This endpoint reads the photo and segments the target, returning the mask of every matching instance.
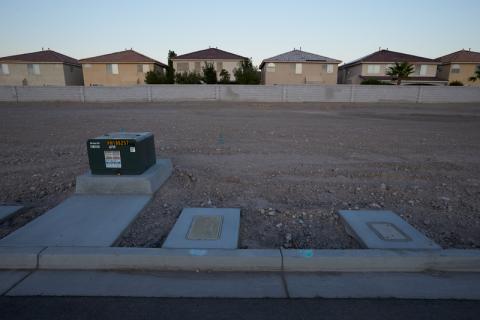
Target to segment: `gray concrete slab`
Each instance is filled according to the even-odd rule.
[[[0,208],[0,222],[6,219],[14,214],[23,208],[23,206],[9,205],[1,205]]]
[[[238,245],[239,230],[240,222],[240,209],[236,208],[184,208],[173,228],[170,232],[162,247],[165,248],[183,248],[214,249],[236,249]]]
[[[170,159],[157,159],[157,163],[140,175],[92,175],[90,171],[76,178],[76,194],[146,194],[150,195],[155,193],[160,187],[170,176],[173,170],[172,164]]]
[[[150,200],[150,196],[144,195],[76,195],[69,198],[56,207],[47,212],[26,225],[0,240],[0,246],[111,246]]]
[[[414,299],[480,299],[480,275],[476,273],[439,273],[435,274],[421,273],[284,273],[290,298],[312,298],[316,297],[327,298],[391,298]]]
[[[442,249],[436,243],[415,229],[400,217],[391,211],[373,210],[340,210],[339,214],[345,225],[346,231],[355,238],[364,248],[375,249]]]
[[[211,297],[234,298],[262,298],[266,297],[277,298],[286,297],[280,273],[208,273],[198,272],[188,273],[184,272],[150,273],[130,273],[87,271],[36,271],[7,294],[12,296],[48,295],[55,296],[122,296],[145,297]]]
[[[235,250],[227,249],[172,249],[111,247],[101,248],[79,247],[52,247],[43,251],[39,258],[39,269],[85,270],[143,270],[202,271],[280,271],[282,266],[282,258],[279,249],[239,249]]]
[[[0,295],[4,294],[16,284],[22,280],[23,278],[27,276],[29,272],[25,271],[24,271],[5,270],[7,271],[0,271]],[[1,316],[1,311],[0,314]]]
[[[47,247],[0,247],[0,269],[33,269],[37,268],[38,260],[38,254]]]

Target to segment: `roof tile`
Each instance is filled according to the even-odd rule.
[[[438,61],[443,62],[441,63],[460,62],[472,62],[476,63],[480,62],[480,52],[478,52],[467,50],[462,49],[462,50],[445,55],[436,59]]]
[[[243,60],[248,58],[235,54],[216,48],[209,48],[207,49],[193,52],[177,56],[172,60],[199,60],[203,59],[207,60],[212,59],[237,60]]]
[[[125,51],[116,52],[108,54],[87,58],[79,60],[81,64],[82,63],[153,63],[158,64],[164,67],[168,67],[166,65],[158,61],[137,52],[133,50],[123,50]]]
[[[3,57],[0,58],[0,61],[5,62],[26,62],[47,63],[62,63],[74,65],[80,65],[79,61],[73,58],[59,53],[52,50],[44,50],[36,52],[22,54]]]
[[[335,63],[339,63],[342,61],[331,58],[299,50],[294,49],[294,50],[263,60],[260,66],[261,69],[265,63],[270,62],[320,62]]]

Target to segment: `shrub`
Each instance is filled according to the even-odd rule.
[[[162,72],[152,71],[150,71],[146,73],[145,79],[145,83],[148,84],[164,84],[169,83],[164,73]]]
[[[208,84],[216,84],[217,82],[217,74],[213,64],[205,62],[205,66],[203,68],[202,66],[203,76],[203,81]]]
[[[196,72],[186,72],[186,71],[182,73],[176,73],[175,76],[175,82],[179,84],[201,84],[202,82],[202,78],[200,74]]]
[[[220,80],[219,82],[223,84],[226,84],[230,83],[230,75],[228,71],[224,69],[222,69],[220,73]]]
[[[241,62],[241,63],[240,67],[235,69],[234,72],[235,77],[238,84],[260,84],[260,74],[257,67],[253,65],[251,59],[246,59]]]
[[[361,82],[361,85],[391,85],[393,84],[389,82],[385,82],[375,79],[366,79]]]
[[[461,86],[465,85],[460,81],[456,80],[451,82],[450,81],[449,86]]]
[[[166,70],[166,77],[167,83],[172,84],[175,82],[175,70],[173,67],[173,63],[172,58],[174,58],[177,56],[175,52],[171,50],[169,50],[168,55],[168,66]]]

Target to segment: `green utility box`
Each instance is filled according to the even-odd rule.
[[[138,133],[130,132],[114,132],[88,140],[87,145],[90,169],[92,174],[99,175],[140,175],[156,162],[154,139],[153,133],[147,132],[142,132]]]

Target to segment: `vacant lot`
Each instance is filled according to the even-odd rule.
[[[242,208],[241,231],[241,246],[251,248],[293,247],[334,248],[353,248],[358,246],[345,232],[335,212],[340,209],[383,208],[395,211],[415,227],[445,247],[465,248],[480,247],[480,105],[320,104],[277,104],[187,102],[154,104],[72,104],[62,103],[0,104],[0,203],[23,203],[29,209],[0,225],[0,238],[61,202],[74,191],[74,178],[88,170],[85,139],[113,131],[154,131],[158,157],[172,158],[175,169],[174,174],[156,195],[151,203],[125,233],[119,245],[160,247],[183,207],[238,207]]]

